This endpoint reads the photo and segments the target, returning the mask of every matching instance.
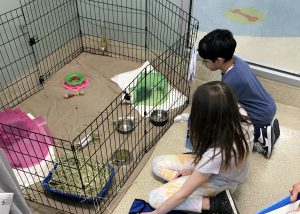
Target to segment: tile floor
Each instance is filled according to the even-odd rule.
[[[279,199],[288,195],[288,190],[293,183],[300,181],[300,172],[298,169],[298,164],[300,161],[300,134],[299,130],[300,124],[300,109],[277,103],[278,108],[277,115],[280,122],[281,132],[281,136],[274,148],[274,153],[270,159],[266,159],[261,155],[257,153],[252,153],[250,170],[248,180],[240,186],[234,194],[234,199],[241,214],[252,214]],[[186,151],[184,147],[185,134],[187,123],[178,123],[173,125],[158,143],[150,159],[131,187],[127,192],[125,196],[113,212],[115,214],[127,213],[134,198],[148,199],[148,195],[151,190],[161,185],[160,181],[158,181],[151,175],[150,164],[153,157],[157,155],[182,152]],[[143,185],[147,182],[147,186]]]
[[[261,155],[256,153],[252,153],[250,171],[248,180],[240,186],[234,194],[234,199],[241,214],[251,214],[273,202],[283,197],[288,195],[288,190],[293,183],[300,181],[300,172],[298,169],[298,164],[300,161],[300,108],[293,107],[285,104],[277,103],[277,118],[279,119],[281,130],[281,135],[274,149],[274,153],[270,159],[266,159]],[[159,141],[156,146],[153,153],[141,172],[132,184],[128,189],[125,195],[114,210],[107,210],[107,213],[118,214],[127,214],[133,200],[137,198],[148,200],[148,192],[162,184],[152,176],[150,168],[151,160],[157,155],[173,153],[178,153],[188,151],[184,146],[186,130],[187,125],[185,121],[180,123],[174,123],[170,129],[166,133]],[[63,212],[32,203],[29,204],[34,214],[44,214],[48,213],[59,214]],[[192,92],[202,81],[196,81],[193,83]],[[288,94],[289,97],[293,97],[293,94]],[[188,107],[185,112],[190,112]],[[298,94],[294,94],[295,96],[300,95],[300,91]]]
[[[276,101],[277,105],[277,116],[279,120],[281,129],[281,134],[280,138],[275,146],[273,155],[270,159],[266,159],[261,155],[256,153],[252,153],[250,171],[248,180],[239,187],[234,194],[234,199],[241,214],[252,214],[271,203],[279,199],[288,195],[288,190],[293,183],[300,181],[300,171],[297,166],[300,161],[300,88],[260,78],[261,82]],[[117,206],[113,209],[106,209],[107,213],[118,214],[127,214],[133,200],[137,198],[148,200],[148,192],[162,184],[151,175],[150,164],[152,159],[157,155],[183,152],[188,151],[184,148],[186,129],[187,125],[184,121],[183,123],[175,123],[158,142],[150,158],[138,176],[132,184],[124,190],[126,193]],[[220,79],[220,73],[208,71],[198,62],[196,79],[192,85],[192,91],[203,82]],[[32,203],[29,204],[34,214],[44,214],[48,213],[59,214],[63,212]],[[242,41],[239,46],[239,53],[250,44]],[[256,53],[248,53],[251,55],[256,55]],[[188,107],[185,112],[190,112]],[[289,63],[288,61],[281,63]],[[289,67],[284,65],[281,67]]]

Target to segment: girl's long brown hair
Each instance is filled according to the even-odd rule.
[[[232,156],[236,166],[240,165],[245,159],[249,153],[249,147],[242,128],[241,123],[250,124],[249,120],[239,112],[239,107],[235,96],[229,86],[222,82],[218,81],[214,81],[199,86],[193,95],[190,119],[191,117],[190,137],[191,143],[193,147],[193,151],[196,156],[194,163],[198,163],[202,158],[203,154],[210,148],[219,148],[222,156],[222,166],[225,170],[229,168],[231,163]],[[214,154],[216,157],[216,149]]]

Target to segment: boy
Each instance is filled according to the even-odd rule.
[[[272,97],[266,91],[258,80],[255,75],[246,62],[234,55],[236,46],[236,42],[231,32],[225,29],[216,29],[205,36],[200,40],[198,48],[198,53],[203,60],[203,64],[211,71],[221,70],[222,74],[222,81],[228,84],[233,90],[241,106],[247,111],[248,115],[252,122],[255,129],[254,136],[254,149],[258,152],[262,153],[266,158],[270,158],[274,145],[280,134],[279,124],[278,120],[274,118],[276,111],[276,105]]]

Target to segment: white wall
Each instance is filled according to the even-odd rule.
[[[0,14],[1,14],[5,13],[9,11],[17,8],[20,7],[20,0],[0,0],[0,6],[1,4],[0,10]]]

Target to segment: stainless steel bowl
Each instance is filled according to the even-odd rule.
[[[158,126],[163,126],[167,123],[169,118],[168,116],[168,112],[164,110],[155,110],[151,112],[150,116],[150,120],[153,125]]]
[[[127,134],[133,131],[134,129],[134,120],[130,118],[127,117],[125,118],[118,119],[117,124],[116,122],[117,126],[117,131],[123,134]]]
[[[115,151],[112,157],[113,162],[114,164],[119,166],[124,165],[128,163],[130,159],[130,152],[128,150],[124,149],[119,149]]]

